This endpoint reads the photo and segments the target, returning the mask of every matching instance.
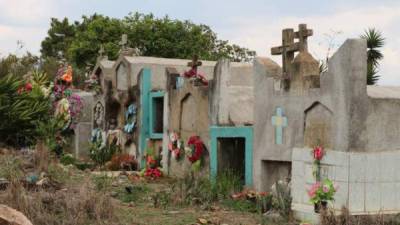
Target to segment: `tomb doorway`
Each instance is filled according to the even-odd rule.
[[[217,138],[217,151],[218,157],[217,155],[218,165],[218,175],[225,172],[232,173],[236,176],[240,177],[242,184],[244,184],[245,172],[245,145],[246,139],[242,137],[223,137],[221,138]]]
[[[226,166],[231,167],[243,173],[244,186],[253,186],[253,128],[249,126],[235,127],[226,127],[212,126],[210,129],[210,175],[212,180],[215,180],[217,176]],[[230,163],[226,161],[231,160]],[[233,152],[236,154],[231,155]]]

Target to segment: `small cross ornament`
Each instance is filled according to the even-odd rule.
[[[282,145],[283,141],[283,128],[286,127],[287,127],[288,123],[287,117],[283,116],[283,110],[281,107],[277,107],[279,108],[276,108],[276,115],[274,116],[272,116],[272,125],[275,126],[275,143],[279,145]]]
[[[98,54],[99,52],[99,56],[102,57],[105,52],[104,46],[102,45],[101,44]]]

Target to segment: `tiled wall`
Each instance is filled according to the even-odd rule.
[[[339,189],[335,196],[335,200],[331,206],[338,210],[343,206],[349,208],[350,212],[355,214],[374,213],[380,212],[385,213],[395,213],[400,212],[400,171],[400,151],[375,152],[369,153],[341,152],[337,151],[327,150],[326,154],[321,162],[321,175],[330,179],[339,185]],[[294,149],[292,157],[292,183],[293,209],[301,211],[312,211],[313,207],[309,200],[307,193],[307,189],[315,182],[312,172],[312,160],[311,149],[306,148],[304,149]]]

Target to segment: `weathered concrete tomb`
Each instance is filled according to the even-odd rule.
[[[326,150],[326,155],[322,161],[322,177],[329,178],[338,184],[339,188],[333,206],[338,212],[343,205],[354,214],[377,213],[398,213],[400,209],[400,196],[395,194],[399,184],[400,166],[396,161],[400,156],[400,141],[399,136],[400,122],[394,115],[400,110],[400,88],[393,88],[366,85],[367,55],[366,41],[359,39],[348,39],[329,60],[328,71],[320,74],[317,61],[307,51],[307,37],[313,33],[301,24],[297,33],[290,29],[283,30],[283,47],[272,48],[272,54],[282,54],[283,62],[282,68],[270,61],[256,60],[254,67],[255,72],[254,85],[255,92],[254,137],[254,184],[257,189],[265,190],[278,180],[286,179],[290,181],[293,199],[292,207],[298,215],[311,215],[314,209],[306,190],[316,181],[313,175],[313,158],[310,150],[317,145],[322,145]],[[275,65],[269,68],[261,67],[266,63]],[[294,44],[294,39],[300,40]],[[300,52],[295,56],[294,51]]]

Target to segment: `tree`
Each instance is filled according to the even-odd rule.
[[[51,18],[50,28],[48,31],[48,36],[42,41],[41,46],[41,54],[44,59],[48,58],[52,58],[61,59],[65,57],[66,53],[75,37],[75,33],[76,27],[79,23],[70,24],[68,19],[66,17],[61,21],[55,18]]]
[[[167,15],[163,18],[156,18],[151,14],[146,15],[138,13],[131,14],[123,19],[128,28],[127,31],[131,46],[138,48],[144,56],[155,56],[169,58],[192,58],[196,53],[201,59],[210,60],[217,60],[223,57],[229,58],[234,61],[248,61],[255,56],[255,52],[241,47],[237,45],[229,45],[228,41],[218,40],[216,33],[211,30],[210,27],[202,24],[198,25],[187,20],[183,21],[175,20],[171,20]]]
[[[363,35],[361,35],[361,38],[365,39],[367,42],[367,85],[372,85],[376,84],[380,77],[381,76],[377,74],[378,72],[379,62],[382,58],[383,60],[383,54],[379,51],[381,50],[378,49],[383,47],[385,42],[385,38],[383,36],[382,38],[382,33],[374,28],[369,28],[369,29],[365,31]]]
[[[121,37],[124,33],[128,35],[128,46],[134,48],[138,48],[143,56],[149,56],[171,58],[192,58],[195,53],[203,60],[217,60],[223,57],[229,58],[234,61],[248,61],[255,57],[256,53],[245,48],[235,45],[231,45],[226,41],[218,39],[216,33],[211,30],[208,26],[202,24],[198,25],[188,21],[173,20],[166,16],[163,18],[157,18],[150,14],[131,13],[123,19],[110,18],[102,15],[96,14],[89,17],[83,15],[83,21],[70,24],[67,19],[60,21],[52,19],[51,26],[48,33],[48,37],[42,42],[42,56],[51,57],[57,57],[58,51],[64,52],[66,57],[72,64],[76,64],[81,69],[94,65],[101,45],[103,45],[106,55],[111,59],[116,59],[120,48],[119,44]],[[55,34],[66,34],[64,40]]]
[[[83,22],[77,25],[76,30],[76,34],[67,51],[68,60],[79,67],[81,69],[85,69],[86,66],[94,66],[101,45],[103,45],[107,55],[112,59],[114,59],[118,56],[118,52],[120,48],[118,44],[125,29],[124,23],[120,20],[96,14],[90,17],[83,16]]]

